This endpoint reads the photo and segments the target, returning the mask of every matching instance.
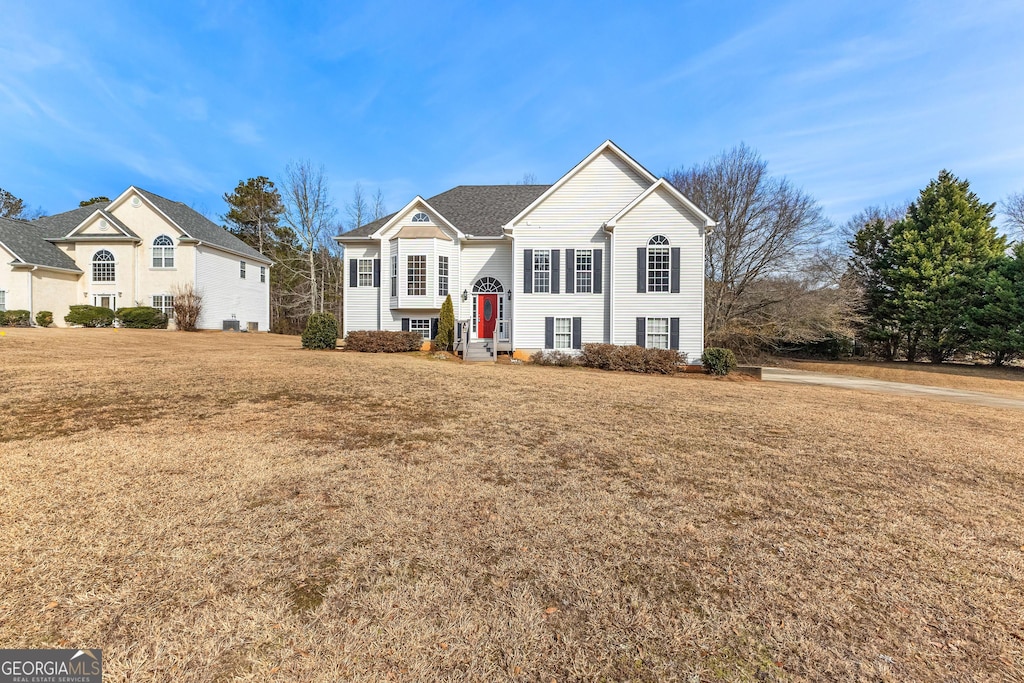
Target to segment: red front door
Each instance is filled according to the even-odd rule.
[[[478,321],[478,338],[483,339],[489,339],[493,337],[498,315],[498,294],[478,294],[478,301],[477,309]]]

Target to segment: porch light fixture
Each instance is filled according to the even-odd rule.
[[[462,301],[467,301],[468,299],[468,290],[464,289],[462,293]]]

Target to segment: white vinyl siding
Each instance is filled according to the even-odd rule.
[[[476,282],[481,278],[490,277],[499,281],[506,292],[513,288],[512,265],[512,244],[508,241],[464,243],[459,256],[461,264],[461,280],[457,279],[452,280],[460,283],[457,294],[452,296],[458,320],[471,318],[472,294]],[[467,300],[462,302],[461,295],[463,291],[467,292]]]
[[[351,263],[366,260],[372,261],[379,256],[379,245],[370,243],[362,244],[345,244],[344,249],[344,287],[342,328],[345,334],[350,331],[380,329],[379,322],[381,288],[371,287],[351,287],[349,278]]]
[[[222,329],[223,321],[233,317],[239,321],[242,329],[246,329],[249,322],[256,322],[260,331],[269,331],[269,288],[254,279],[243,280],[239,278],[240,261],[236,257],[201,244],[196,248],[195,287],[203,295],[203,306],[198,326],[202,329]]]
[[[703,310],[704,238],[703,221],[675,199],[666,189],[657,189],[616,222],[613,239],[614,259],[612,266],[613,310],[615,314],[612,343],[623,345],[635,344],[637,335],[636,317],[663,318],[679,318],[679,350],[687,354],[688,362],[697,363],[703,350]],[[668,291],[654,295],[637,292],[637,249],[650,249],[649,241],[654,234],[664,235],[670,243],[669,249],[680,248],[680,293]]]

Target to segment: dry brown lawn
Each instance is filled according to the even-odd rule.
[[[794,369],[855,376],[881,380],[950,388],[990,393],[1013,397],[1024,397],[1024,366],[1011,366],[969,365],[957,363],[932,364],[925,363],[855,361],[806,361],[780,360],[781,365]]]
[[[0,340],[0,647],[103,647],[107,681],[558,680],[910,680],[1007,681],[1024,679],[1024,454],[1021,413],[920,399],[773,383],[723,382],[691,376],[655,377],[515,365],[465,365],[418,355],[387,356],[300,351],[296,337],[97,330],[13,330]]]

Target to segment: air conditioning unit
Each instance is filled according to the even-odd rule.
[[[254,322],[250,321],[251,322],[247,322],[247,332],[258,332],[259,329],[258,322]]]
[[[236,319],[229,319],[223,321],[223,331],[233,331],[237,332],[240,331],[240,321]]]

